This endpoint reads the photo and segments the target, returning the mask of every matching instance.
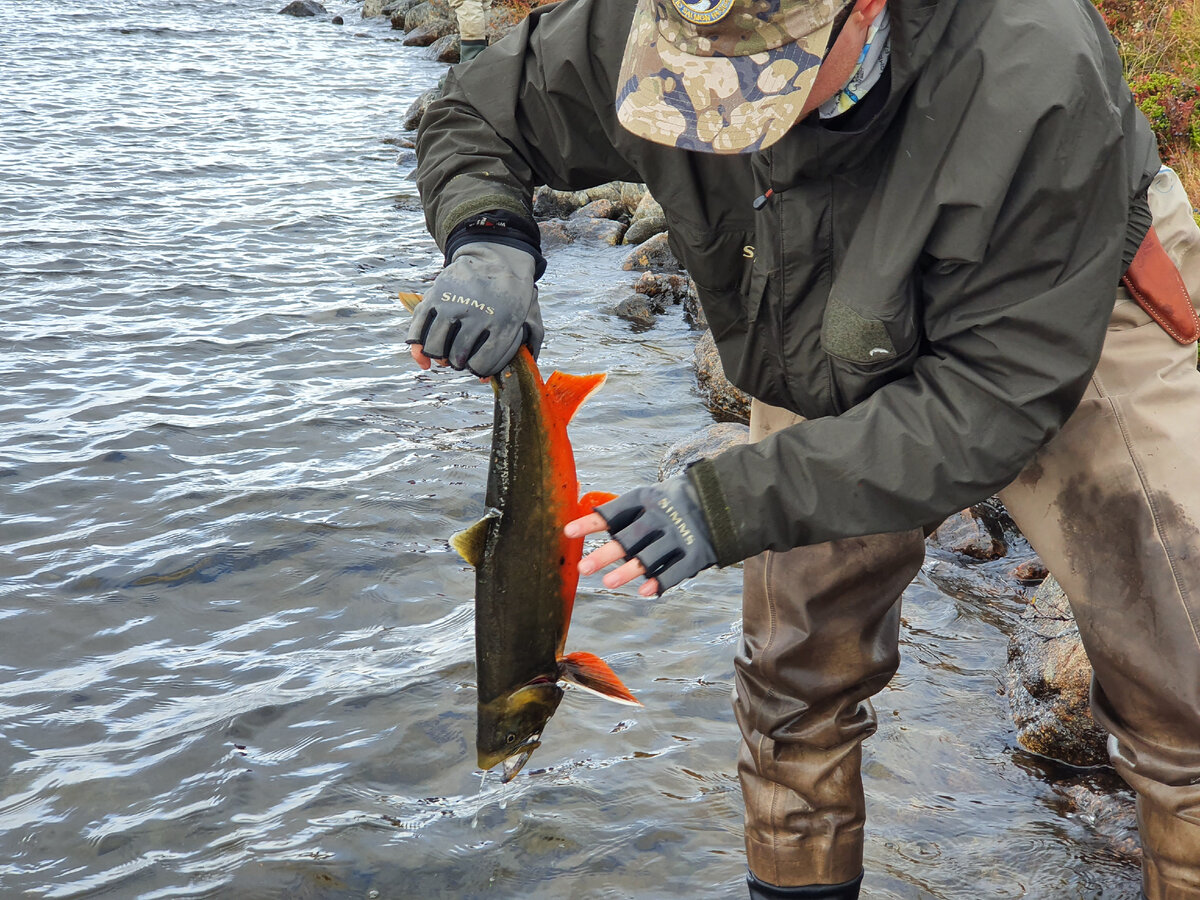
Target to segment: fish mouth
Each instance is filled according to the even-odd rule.
[[[515,777],[536,749],[541,746],[540,733],[531,736],[510,755],[502,761],[502,783],[508,783]]]

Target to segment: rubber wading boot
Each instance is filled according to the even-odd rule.
[[[863,874],[852,880],[841,884],[786,887],[775,886],[757,879],[751,871],[747,873],[747,883],[751,900],[858,900]]]
[[[460,63],[465,63],[474,59],[481,51],[487,47],[487,40],[462,40],[460,43]]]

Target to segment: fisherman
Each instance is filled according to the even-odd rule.
[[[454,11],[459,29],[460,39],[459,61],[463,63],[473,60],[487,46],[486,27],[486,12],[489,0],[448,0],[450,8]]]
[[[447,258],[407,336],[417,365],[438,361],[485,377],[500,370],[524,341],[536,353],[543,337],[535,284],[544,266],[530,200],[535,184],[575,190],[610,180],[643,181],[666,210],[672,247],[694,280],[730,381],[753,396],[751,443],[728,450],[665,482],[636,488],[567,527],[572,535],[607,531],[612,538],[580,562],[585,575],[620,562],[603,580],[611,588],[645,575],[638,592],[653,597],[707,567],[745,561],[744,635],[736,660],[735,700],[751,897],[857,898],[863,874],[862,740],[877,729],[870,700],[897,671],[900,595],[922,565],[923,531],[996,492],[1068,594],[1094,671],[1093,712],[1110,734],[1111,762],[1136,792],[1147,899],[1200,899],[1200,486],[1193,461],[1200,438],[1197,318],[1179,274],[1195,297],[1200,293],[1200,235],[1178,178],[1160,165],[1153,136],[1131,98],[1113,40],[1090,2],[1068,0],[569,0],[538,11],[479,62],[450,76],[445,97],[427,111],[418,139],[419,183],[430,229]]]

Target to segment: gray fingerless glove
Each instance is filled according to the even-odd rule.
[[[536,260],[528,251],[498,243],[480,241],[464,244],[437,277],[417,308],[406,339],[409,344],[422,344],[424,354],[431,359],[446,359],[454,369],[467,369],[481,378],[499,373],[515,356],[522,343],[527,344],[536,359],[544,336],[535,283]]]
[[[697,492],[685,474],[654,485],[636,488],[595,509],[606,522],[609,533],[625,551],[627,560],[637,558],[646,570],[646,577],[658,579],[659,594],[682,581],[715,564],[717,560]]]

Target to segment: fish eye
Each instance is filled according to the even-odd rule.
[[[512,744],[516,739],[516,734],[509,732],[506,738],[506,744]]]

